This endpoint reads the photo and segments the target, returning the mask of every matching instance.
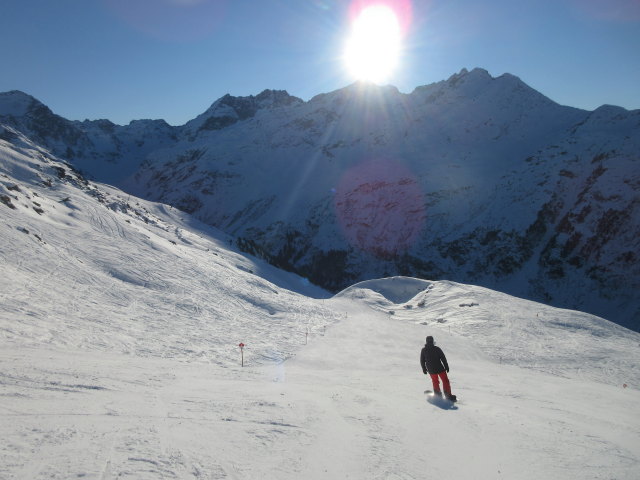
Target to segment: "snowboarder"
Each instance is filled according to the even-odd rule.
[[[451,401],[456,402],[456,396],[452,394],[449,380],[447,375],[449,368],[446,358],[442,350],[434,344],[434,340],[432,336],[426,336],[426,343],[421,352],[420,363],[424,374],[429,373],[433,384],[433,391],[435,395],[442,396],[440,388],[439,380],[442,380],[445,397]]]

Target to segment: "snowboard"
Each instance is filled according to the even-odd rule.
[[[452,395],[448,398],[443,394],[439,395],[435,394],[432,390],[426,390],[423,392],[429,396],[429,397],[438,398],[451,403],[455,403],[458,401],[456,395]]]

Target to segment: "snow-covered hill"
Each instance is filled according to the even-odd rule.
[[[223,97],[195,119],[180,128],[147,121],[122,127],[105,122],[70,122],[53,115],[45,106],[16,92],[0,95],[0,118],[97,179],[112,183],[138,196],[170,204],[235,237],[239,247],[335,292],[357,281],[393,275],[443,279],[476,284],[553,305],[589,311],[636,330],[640,329],[640,202],[640,113],[606,105],[592,112],[557,105],[509,73],[495,78],[482,69],[473,69],[404,95],[394,88],[357,84],[303,101],[280,91],[267,90],[254,97]]]
[[[398,277],[362,282],[332,297],[298,277],[235,251],[226,235],[173,208],[135,198],[103,184],[88,182],[69,166],[9,127],[0,131],[0,255],[4,274],[0,279],[0,475],[1,479],[108,478],[420,479],[429,476],[463,479],[635,479],[640,465],[640,335],[601,318],[575,311],[561,310],[475,286]],[[455,406],[434,402],[422,393],[430,386],[417,361],[425,335],[433,335],[448,356],[453,389],[461,401]],[[239,342],[245,342],[245,367],[240,366]]]
[[[267,358],[286,358],[290,349],[274,350],[273,336],[287,336],[284,344],[298,345],[308,329],[314,332],[335,320],[332,313],[318,306],[311,308],[309,299],[293,293],[297,291],[320,298],[329,295],[300,277],[279,271],[262,261],[252,260],[230,250],[231,238],[169,206],[150,203],[130,196],[105,185],[88,182],[65,163],[59,161],[15,132],[4,130],[14,135],[13,143],[1,142],[0,190],[3,236],[2,257],[5,283],[1,292],[4,312],[15,314],[20,321],[8,323],[3,330],[3,338],[26,345],[50,342],[52,347],[102,349],[138,355],[203,357],[217,363],[235,362],[234,346],[241,341],[251,344],[256,355]],[[180,338],[172,338],[166,322],[183,324],[185,328]],[[232,330],[228,318],[221,325],[220,319],[227,316],[233,311]],[[252,325],[265,319],[259,331]],[[219,328],[232,337],[220,336]],[[299,330],[298,336],[291,336],[294,328]]]

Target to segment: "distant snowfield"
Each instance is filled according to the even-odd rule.
[[[3,268],[0,290],[0,479],[132,478],[305,479],[412,479],[437,478],[476,479],[636,479],[640,468],[640,335],[594,316],[533,303],[479,287],[398,277],[360,283],[331,298],[302,279],[230,250],[227,237],[173,209],[133,198],[104,185],[85,184],[71,171],[22,138],[11,145],[0,139],[0,258]],[[418,362],[425,335],[433,335],[449,359],[453,391],[461,400],[455,407],[429,402],[423,391],[431,387]],[[239,342],[245,342],[245,367],[240,366]]]

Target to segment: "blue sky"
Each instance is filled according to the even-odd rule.
[[[343,0],[4,0],[0,14],[0,91],[19,89],[36,97],[64,117],[76,120],[106,118],[121,124],[140,118],[163,118],[173,125],[183,124],[205,110],[214,101],[225,94],[254,96],[266,88],[281,89],[306,100],[317,94],[335,90],[353,82],[340,59],[350,26],[349,15],[351,1]],[[446,79],[463,68],[483,67],[495,76],[507,72],[515,75],[556,102],[590,110],[604,103],[640,109],[640,0],[378,0],[409,5],[411,13],[399,68],[387,82],[408,93],[418,86]]]

